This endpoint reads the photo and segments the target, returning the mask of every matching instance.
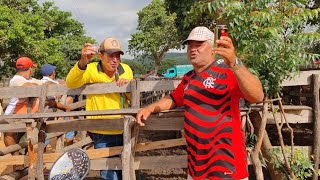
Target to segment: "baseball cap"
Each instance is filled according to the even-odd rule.
[[[24,68],[33,67],[37,67],[37,65],[35,64],[33,64],[32,60],[28,57],[21,57],[17,59],[16,64],[16,68],[20,69]]]
[[[211,31],[206,27],[202,26],[197,26],[199,27],[195,27],[190,33],[187,39],[183,41],[183,43],[181,44],[185,45],[188,41],[192,40],[197,41],[205,41],[210,40],[214,41],[214,33]]]
[[[123,56],[124,52],[121,50],[121,46],[119,40],[115,39],[117,38],[106,38],[100,45],[99,51],[102,53],[104,52],[108,54],[111,54],[115,52],[120,52]]]
[[[51,75],[56,68],[57,67],[50,64],[44,64],[41,68],[41,72],[42,76],[46,76]]]

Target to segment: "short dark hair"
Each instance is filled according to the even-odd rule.
[[[23,72],[27,71],[31,68],[33,67],[28,67],[26,68],[16,68],[16,72],[18,73],[19,72]]]

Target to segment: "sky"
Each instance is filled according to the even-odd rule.
[[[64,11],[68,11],[72,13],[72,17],[82,23],[86,32],[86,35],[94,38],[98,43],[102,42],[104,38],[111,37],[115,37],[120,40],[122,48],[125,53],[124,58],[132,59],[132,58],[127,51],[128,49],[128,41],[133,33],[136,32],[136,28],[138,23],[138,17],[137,13],[144,7],[148,5],[152,0],[115,0],[117,1],[109,0],[46,0],[49,1],[53,1],[60,10]],[[44,2],[44,0],[39,0],[40,3]]]

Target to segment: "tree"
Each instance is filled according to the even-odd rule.
[[[234,40],[237,51],[238,57],[244,60],[244,62],[251,71],[258,76],[262,83],[266,97],[264,103],[263,115],[268,111],[268,104],[272,107],[273,103],[268,100],[276,95],[279,101],[279,106],[281,104],[279,93],[281,89],[281,82],[285,79],[291,78],[298,73],[301,66],[314,61],[319,58],[319,54],[315,54],[309,51],[310,47],[319,42],[320,38],[319,33],[310,33],[303,31],[309,21],[317,19],[320,11],[319,9],[310,9],[306,6],[307,0],[282,0],[278,1],[272,0],[258,0],[244,1],[228,0],[216,1],[211,0],[207,1],[201,1],[195,2],[190,10],[183,13],[189,15],[182,21],[187,24],[193,24],[200,21],[208,27],[212,27],[213,23],[207,20],[212,19],[218,24],[227,24],[229,33]],[[253,160],[257,160],[261,145],[266,121],[266,117],[264,116],[259,130],[258,139],[253,152]],[[278,139],[282,145],[282,152],[285,162],[286,172],[291,179],[295,176],[283,147],[283,139]],[[263,179],[261,168],[256,161],[255,164],[257,179]],[[279,135],[281,138],[281,130],[282,126],[277,126]],[[280,106],[280,112],[284,117],[284,113]],[[293,153],[291,148],[291,160],[293,157]],[[293,135],[291,141],[293,146]],[[289,129],[293,129],[288,124]]]
[[[178,62],[176,60],[172,59],[166,59],[165,61],[164,59],[158,73],[161,74],[165,72],[166,72],[167,69],[173,67],[174,65],[178,65]]]
[[[129,65],[132,70],[134,74],[143,74],[147,72],[147,71],[148,70],[144,69],[144,65],[143,65],[140,63],[134,60],[126,60],[122,62],[128,65]]]
[[[189,14],[189,12],[194,4],[198,0],[182,0],[184,1],[178,0],[165,0],[165,2],[166,10],[170,13],[174,13],[178,16],[177,17],[175,20],[175,24],[179,33],[178,32],[179,38],[179,40],[183,41],[188,35],[191,29],[200,23],[203,23],[200,21],[194,21],[189,23],[185,23],[185,21]],[[206,17],[208,16],[198,16],[199,18]]]
[[[63,53],[64,59],[58,61],[54,59],[49,60],[47,57],[45,62],[49,63],[50,62],[55,64],[60,67],[56,69],[62,73],[60,75],[58,72],[59,77],[64,77],[70,68],[74,65],[75,61],[79,60],[81,55],[81,49],[84,43],[88,42],[93,43],[97,43],[92,38],[84,35],[85,31],[83,25],[79,22],[71,18],[72,14],[69,12],[60,11],[57,7],[54,6],[53,2],[46,2],[43,4],[43,8],[39,9],[38,12],[43,18],[45,21],[45,28],[44,33],[45,39],[57,39],[59,43],[57,46],[59,52]]]
[[[39,66],[46,63],[50,63],[57,66],[58,77],[64,77],[73,63],[72,61],[80,59],[80,53],[79,53],[84,42],[95,42],[92,38],[84,36],[84,32],[82,24],[71,18],[71,13],[67,12],[59,11],[52,2],[45,2],[42,7],[34,0],[24,0],[20,1],[4,0],[0,0],[0,54],[0,78],[11,76],[15,73],[14,65],[17,58],[22,55],[31,57]]]
[[[155,72],[156,74],[159,69],[161,62],[165,55],[170,49],[175,48],[179,48],[180,44],[177,37],[178,37],[177,30],[175,26],[175,22],[176,14],[168,14],[165,8],[165,3],[161,0],[153,0],[150,4],[138,12],[138,26],[137,28],[138,32],[134,33],[129,41],[129,53],[134,56],[139,56],[152,58],[154,60]]]

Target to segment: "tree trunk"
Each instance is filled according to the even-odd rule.
[[[251,154],[252,161],[256,176],[256,179],[261,180],[263,180],[264,179],[261,162],[260,163],[259,155],[262,144],[265,131],[266,123],[267,120],[266,115],[268,111],[268,101],[267,103],[268,98],[266,96],[264,99],[262,117],[259,129],[257,131],[257,141]]]
[[[282,172],[278,171],[275,170],[272,163],[270,163],[271,161],[271,157],[269,153],[272,148],[272,145],[268,136],[268,134],[266,130],[265,130],[263,138],[262,143],[261,149],[263,157],[266,159],[267,167],[270,174],[272,180],[280,180],[285,178],[285,176]],[[255,134],[257,134],[258,130],[260,129],[261,123],[262,118],[259,112],[255,111],[249,114],[250,118],[255,130]]]
[[[154,65],[155,63],[154,75],[157,76],[159,70],[161,65],[161,60],[163,60],[158,57],[153,57],[155,58],[155,62]]]
[[[314,124],[314,142],[313,146],[314,162],[314,169],[313,180],[317,180],[319,178],[318,175],[319,166],[320,146],[320,127],[319,108],[320,105],[319,100],[319,83],[318,85],[319,79],[319,75],[313,74],[312,77],[312,87],[314,99],[313,100],[313,106]]]

